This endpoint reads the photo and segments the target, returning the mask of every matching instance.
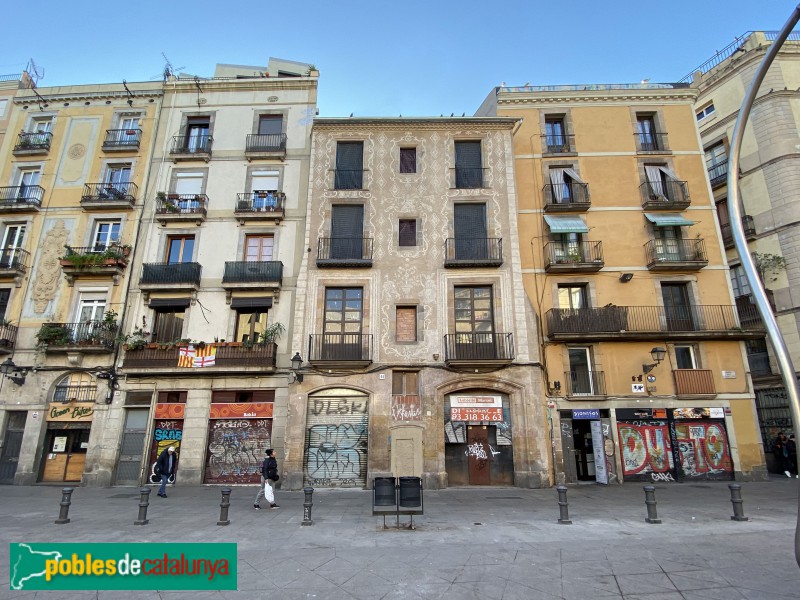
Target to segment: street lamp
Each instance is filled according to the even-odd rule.
[[[26,377],[30,368],[28,367],[18,367],[9,356],[7,359],[0,364],[0,373],[17,385],[22,386],[25,382]]]
[[[653,361],[655,361],[651,364],[643,364],[642,367],[643,373],[646,374],[653,370],[658,364],[663,361],[666,355],[666,350],[661,347],[653,347],[650,353]]]
[[[303,360],[298,351],[291,359],[291,373],[293,376],[293,380],[289,381],[289,383],[294,383],[295,381],[299,383],[303,383],[303,374],[299,373],[299,371],[302,366]]]

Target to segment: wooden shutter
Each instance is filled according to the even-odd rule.
[[[344,259],[361,259],[363,243],[363,205],[336,205],[332,207],[331,230],[331,258]]]
[[[336,165],[336,176],[335,189],[361,189],[363,181],[362,177],[363,173],[363,142],[337,142]]]
[[[455,259],[459,260],[487,258],[488,248],[486,225],[486,208],[484,204],[454,204]]]

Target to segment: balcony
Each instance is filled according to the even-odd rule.
[[[502,238],[447,238],[445,245],[445,257],[444,264],[445,268],[497,267],[503,264]]]
[[[18,135],[18,139],[12,151],[15,156],[27,156],[48,154],[51,146],[52,138],[52,133],[48,132],[32,132],[30,133],[22,132]]]
[[[222,282],[222,287],[230,291],[236,289],[254,289],[258,290],[269,289],[279,290],[282,284],[283,264],[279,261],[237,261],[235,262],[226,262]]]
[[[765,336],[763,324],[751,322],[746,324],[740,321],[735,306],[721,305],[694,305],[682,307],[642,306],[609,306],[572,309],[550,309],[546,314],[548,336],[552,341],[627,340],[694,340],[723,339],[732,340],[755,339]]]
[[[664,181],[647,181],[639,186],[642,199],[642,205],[644,209],[653,210],[681,210],[687,208],[690,204],[690,199],[687,185],[685,181],[670,180]]]
[[[95,210],[124,210],[131,209],[135,203],[138,192],[138,187],[135,183],[129,182],[124,182],[120,183],[88,183],[84,185],[84,190],[81,199],[81,205],[83,209],[88,211]]]
[[[365,169],[335,169],[333,172],[333,190],[360,190],[365,189],[364,182]]]
[[[728,167],[727,162],[723,162],[714,165],[708,168],[708,175],[712,188],[716,188],[726,184],[727,182]]]
[[[206,162],[210,160],[212,155],[211,150],[213,141],[213,137],[209,135],[193,135],[185,136],[173,136],[170,151],[170,155],[174,161],[183,161],[202,160]]]
[[[479,189],[485,187],[485,174],[486,168],[476,167],[456,167],[451,168],[452,174],[451,187],[457,189]]]
[[[743,328],[751,328],[765,330],[765,326],[754,300],[752,294],[747,294],[735,297],[736,308],[738,316]],[[768,300],[771,306],[774,301],[774,295],[768,295]]]
[[[562,134],[558,135],[550,134],[541,134],[542,152],[545,154],[569,154],[576,153],[575,146],[574,135],[570,134]]]
[[[151,372],[175,372],[188,376],[223,372],[235,370],[247,372],[273,372],[276,366],[277,344],[271,342],[262,344],[258,343],[246,348],[242,343],[212,344],[216,347],[215,364],[201,369],[191,369],[177,366],[180,348],[171,344],[150,344],[146,347],[133,350],[127,350],[124,355],[122,367],[129,374],[138,370],[143,374]]]
[[[199,263],[186,262],[184,263],[148,263],[144,264],[141,278],[139,282],[140,289],[144,291],[198,291],[200,286],[202,267]]]
[[[586,397],[606,397],[606,391],[604,375],[604,371],[575,370],[564,372],[565,392],[568,399],[583,399]]]
[[[584,183],[574,183],[550,184],[545,184],[543,191],[545,200],[545,204],[544,208],[546,212],[578,212],[587,211],[590,207],[590,199],[589,195],[588,184]]]
[[[53,397],[53,401],[65,403],[76,402],[95,402],[97,399],[97,385],[58,385],[54,388]]]
[[[756,232],[753,217],[749,215],[742,215],[742,226],[746,240],[750,241],[756,238]],[[721,223],[720,226],[723,243],[726,249],[734,247],[734,240],[730,223]]]
[[[332,237],[330,238],[318,238],[318,256],[316,262],[317,268],[372,268],[373,238],[356,238]]]
[[[308,350],[309,362],[312,366],[324,369],[333,368],[339,368],[356,369],[365,368],[372,363],[372,335],[367,334],[343,333],[309,334],[309,345]]]
[[[245,155],[248,160],[263,158],[284,158],[286,151],[286,145],[287,137],[286,133],[281,133],[277,134],[249,134],[246,138],[246,144]]]
[[[549,273],[569,273],[596,272],[603,268],[604,264],[602,249],[602,242],[587,242],[550,242],[544,247],[545,263],[545,271]]]
[[[449,367],[482,370],[510,364],[513,360],[515,355],[513,340],[513,334],[509,333],[461,333],[444,335],[445,357],[445,364]]]
[[[29,252],[19,248],[6,248],[0,252],[0,279],[9,278],[13,279],[17,287],[21,287],[22,278],[27,270],[29,262],[30,256]]]
[[[139,149],[141,142],[142,130],[137,128],[135,129],[116,129],[106,130],[106,134],[102,146],[102,150],[106,152],[126,152],[135,151]]]
[[[242,224],[247,221],[271,221],[280,222],[284,216],[286,197],[283,192],[271,190],[256,190],[252,192],[238,193],[234,213],[237,218]]]
[[[633,134],[635,136],[637,152],[644,153],[668,153],[667,144],[667,133],[639,132]]]
[[[101,321],[88,321],[80,323],[44,323],[36,335],[37,341],[37,348],[42,348],[48,353],[63,353],[70,352],[93,353],[105,353],[113,351],[117,332],[117,325],[111,326]]]
[[[14,351],[18,330],[18,326],[7,324],[5,325],[0,325],[0,354],[9,354]]]
[[[675,384],[676,393],[679,397],[696,396],[712,396],[716,394],[712,371],[703,369],[674,369],[673,373]]]
[[[97,245],[88,247],[76,247],[66,246],[66,254],[61,258],[60,263],[68,285],[73,286],[75,278],[85,278],[108,277],[112,278],[114,285],[118,285],[122,275],[128,264],[128,255],[131,247],[115,245],[107,246]]]
[[[697,271],[708,265],[708,260],[703,239],[698,238],[694,239],[659,239],[651,240],[644,245],[648,269],[652,271]]]
[[[207,195],[203,194],[169,194],[157,193],[155,212],[157,220],[164,226],[168,222],[193,222],[199,226],[205,219],[207,215],[207,209],[209,200]]]
[[[44,190],[41,186],[35,185],[28,185],[24,186],[20,186],[0,187],[0,213],[34,212],[38,212],[41,206]]]

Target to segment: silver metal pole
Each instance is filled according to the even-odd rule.
[[[746,94],[735,125],[730,144],[731,150],[728,162],[728,188],[730,223],[734,244],[760,314],[765,324],[767,334],[773,347],[792,411],[793,427],[796,433],[800,424],[800,390],[792,361],[771,309],[762,283],[758,275],[754,261],[749,253],[743,230],[738,177],[738,170],[744,129],[758,90],[769,68],[791,31],[800,19],[800,5],[797,5],[776,39],[769,48],[760,65]],[[800,496],[798,502],[798,516],[795,534],[795,559],[800,567]]]

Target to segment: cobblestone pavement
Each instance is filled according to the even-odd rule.
[[[364,490],[317,490],[313,495],[312,526],[303,527],[303,493],[276,491],[280,509],[255,511],[252,506],[257,487],[233,487],[228,526],[218,527],[220,487],[169,487],[167,500],[151,494],[148,525],[135,527],[139,497],[138,488],[75,488],[68,524],[56,525],[62,488],[47,486],[0,486],[1,531],[5,542],[234,542],[238,544],[238,592],[17,592],[9,590],[9,545],[0,545],[3,566],[0,598],[224,598],[390,600],[397,598],[511,600],[623,598],[627,600],[726,599],[800,599],[800,573],[792,551],[797,514],[798,480],[775,478],[771,482],[741,484],[747,522],[733,522],[729,488],[725,482],[655,484],[659,524],[647,524],[642,484],[629,483],[619,486],[578,485],[568,488],[570,525],[560,525],[556,491],[509,488],[457,488],[424,492],[424,514],[414,517],[415,530],[394,527],[395,519],[372,516],[372,494]],[[403,515],[400,526],[408,526],[410,518]]]

